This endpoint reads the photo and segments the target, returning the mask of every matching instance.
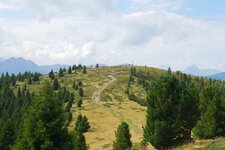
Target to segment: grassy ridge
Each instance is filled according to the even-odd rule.
[[[133,145],[134,145],[133,149],[141,149],[140,144],[142,140],[143,132],[142,128],[145,124],[146,117],[146,107],[138,105],[139,104],[128,99],[128,95],[125,92],[130,75],[130,67],[104,67],[96,69],[87,69],[87,74],[83,74],[81,70],[69,75],[65,73],[64,77],[58,78],[61,87],[65,87],[76,94],[76,99],[73,105],[71,110],[73,115],[73,118],[69,128],[71,131],[74,127],[76,118],[80,114],[85,115],[88,117],[91,127],[90,131],[85,134],[87,141],[91,150],[98,150],[103,149],[108,150],[112,149],[113,140],[115,139],[115,131],[120,123],[125,120],[129,125],[131,130]],[[176,149],[200,149],[202,150],[221,149],[225,147],[225,138],[220,138],[216,140],[207,140],[197,141],[194,143],[188,144]],[[159,79],[166,71],[154,68],[142,67],[136,67],[138,72],[141,68],[142,74],[148,75],[149,79],[148,82],[152,82]],[[135,78],[130,87],[130,92],[134,94],[141,100],[145,100],[146,95],[147,95],[143,87],[138,83],[138,79]],[[80,108],[77,107],[76,102],[80,97],[77,91],[72,88],[75,79],[75,82],[82,81],[83,83],[84,95],[83,99],[84,105]],[[44,80],[49,80],[52,84],[52,82],[47,75],[42,76],[39,82],[31,85],[25,84],[31,91],[35,91],[39,89]],[[26,81],[22,82],[18,82],[16,86],[24,86]],[[148,149],[154,149],[153,147],[149,146]],[[98,96],[93,97],[94,92]]]

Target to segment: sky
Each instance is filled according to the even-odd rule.
[[[155,67],[166,66],[170,66],[174,69],[183,69],[191,65],[195,64],[202,68],[213,68],[225,71],[225,0],[37,0],[0,0],[0,57],[6,58],[13,57],[22,57],[32,60],[40,65],[63,64],[74,64],[81,63],[86,65],[99,63],[109,65],[114,65],[128,63],[134,63],[138,65],[146,65]]]

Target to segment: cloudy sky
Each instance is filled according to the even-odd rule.
[[[89,64],[94,64],[97,62],[110,65],[134,62],[136,64],[154,66],[171,66],[175,69],[181,69],[193,64],[195,64],[203,68],[215,68],[225,70],[225,0],[0,0],[0,57],[8,58],[11,57],[22,57],[32,60],[40,65],[51,64],[72,64],[76,63]]]

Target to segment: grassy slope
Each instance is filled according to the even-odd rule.
[[[79,70],[76,74],[66,75],[62,78],[58,78],[61,86],[65,86],[72,91],[76,93],[76,101],[80,98],[77,93],[77,91],[72,90],[72,86],[74,79],[77,83],[80,79],[83,83],[83,87],[85,95],[83,99],[84,103],[82,108],[77,108],[76,103],[74,103],[72,108],[73,118],[71,125],[69,126],[69,130],[73,130],[75,123],[76,118],[78,114],[86,115],[88,117],[91,127],[90,131],[85,134],[87,142],[89,145],[91,150],[112,149],[113,140],[115,139],[115,131],[120,123],[125,120],[130,126],[132,137],[133,144],[135,148],[133,149],[140,149],[140,144],[142,140],[143,131],[142,128],[145,124],[146,107],[141,106],[138,104],[129,100],[124,92],[126,88],[130,73],[130,67],[103,67],[105,68],[91,69],[87,69],[87,74],[83,74]],[[212,149],[216,147],[219,148],[219,146],[225,146],[225,139],[220,139],[213,141],[198,141],[194,143],[183,146],[177,149],[190,149],[199,148]],[[139,67],[137,69],[141,68],[144,74],[149,74],[150,78],[149,82],[159,79],[161,75],[165,73],[165,71],[159,69],[143,67]],[[146,94],[143,88],[138,84],[136,78],[130,87],[130,91],[140,98],[145,99]],[[45,80],[49,80],[48,76],[42,76],[39,84],[26,85],[32,91],[38,90],[41,84]],[[20,82],[16,85],[21,87],[25,84]],[[154,149],[153,147],[149,146],[148,149]],[[115,80],[114,82],[113,77]]]

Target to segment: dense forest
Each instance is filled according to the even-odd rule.
[[[138,98],[130,100],[134,100],[142,105],[147,105],[147,110],[146,125],[144,128],[144,137],[143,144],[151,143],[155,147],[158,149],[168,149],[191,141],[194,136],[200,139],[208,139],[221,136],[225,136],[225,86],[224,82],[200,77],[193,77],[178,71],[173,74],[169,68],[167,73],[158,80],[156,81],[151,81],[149,73],[143,74],[141,70],[136,71],[136,68],[132,67],[131,69],[130,78],[128,82],[128,88],[135,77],[137,78],[139,83],[144,87],[147,93],[147,97],[145,102],[141,102]],[[129,97],[136,97],[134,96],[129,95],[129,87],[127,91]]]
[[[77,116],[75,121],[72,123],[72,114],[71,109],[74,104],[80,109],[83,104],[83,98],[86,94],[83,88],[84,84],[81,80],[72,82],[72,90],[69,90],[66,85],[61,85],[59,80],[63,79],[65,75],[75,74],[79,72],[83,74],[88,74],[88,70],[86,66],[78,65],[73,65],[72,67],[66,68],[62,68],[57,72],[52,71],[47,75],[42,75],[38,73],[34,73],[26,72],[22,74],[15,75],[3,74],[0,79],[0,149],[5,150],[18,150],[22,149],[39,150],[85,150],[90,148],[86,140],[85,133],[89,131],[91,127],[87,117],[81,114]],[[128,67],[130,70],[130,75],[125,92],[128,98],[132,101],[136,102],[142,106],[147,107],[146,124],[143,128],[143,138],[142,145],[145,147],[151,144],[158,149],[169,149],[190,142],[195,138],[202,139],[211,139],[225,136],[225,84],[221,81],[203,78],[184,74],[179,71],[175,73],[169,69],[158,79],[153,78],[150,72],[145,72],[135,67]],[[131,138],[129,123],[122,121],[115,132],[115,139],[112,146],[114,150],[122,150],[131,149],[133,145]],[[139,97],[130,91],[130,87],[136,80],[143,88],[147,95],[145,99]],[[36,84],[40,85],[40,89],[31,91],[27,86],[31,84]],[[75,124],[72,130],[67,129],[70,124]],[[43,76],[48,77],[39,82]],[[99,69],[98,65],[94,69]]]

